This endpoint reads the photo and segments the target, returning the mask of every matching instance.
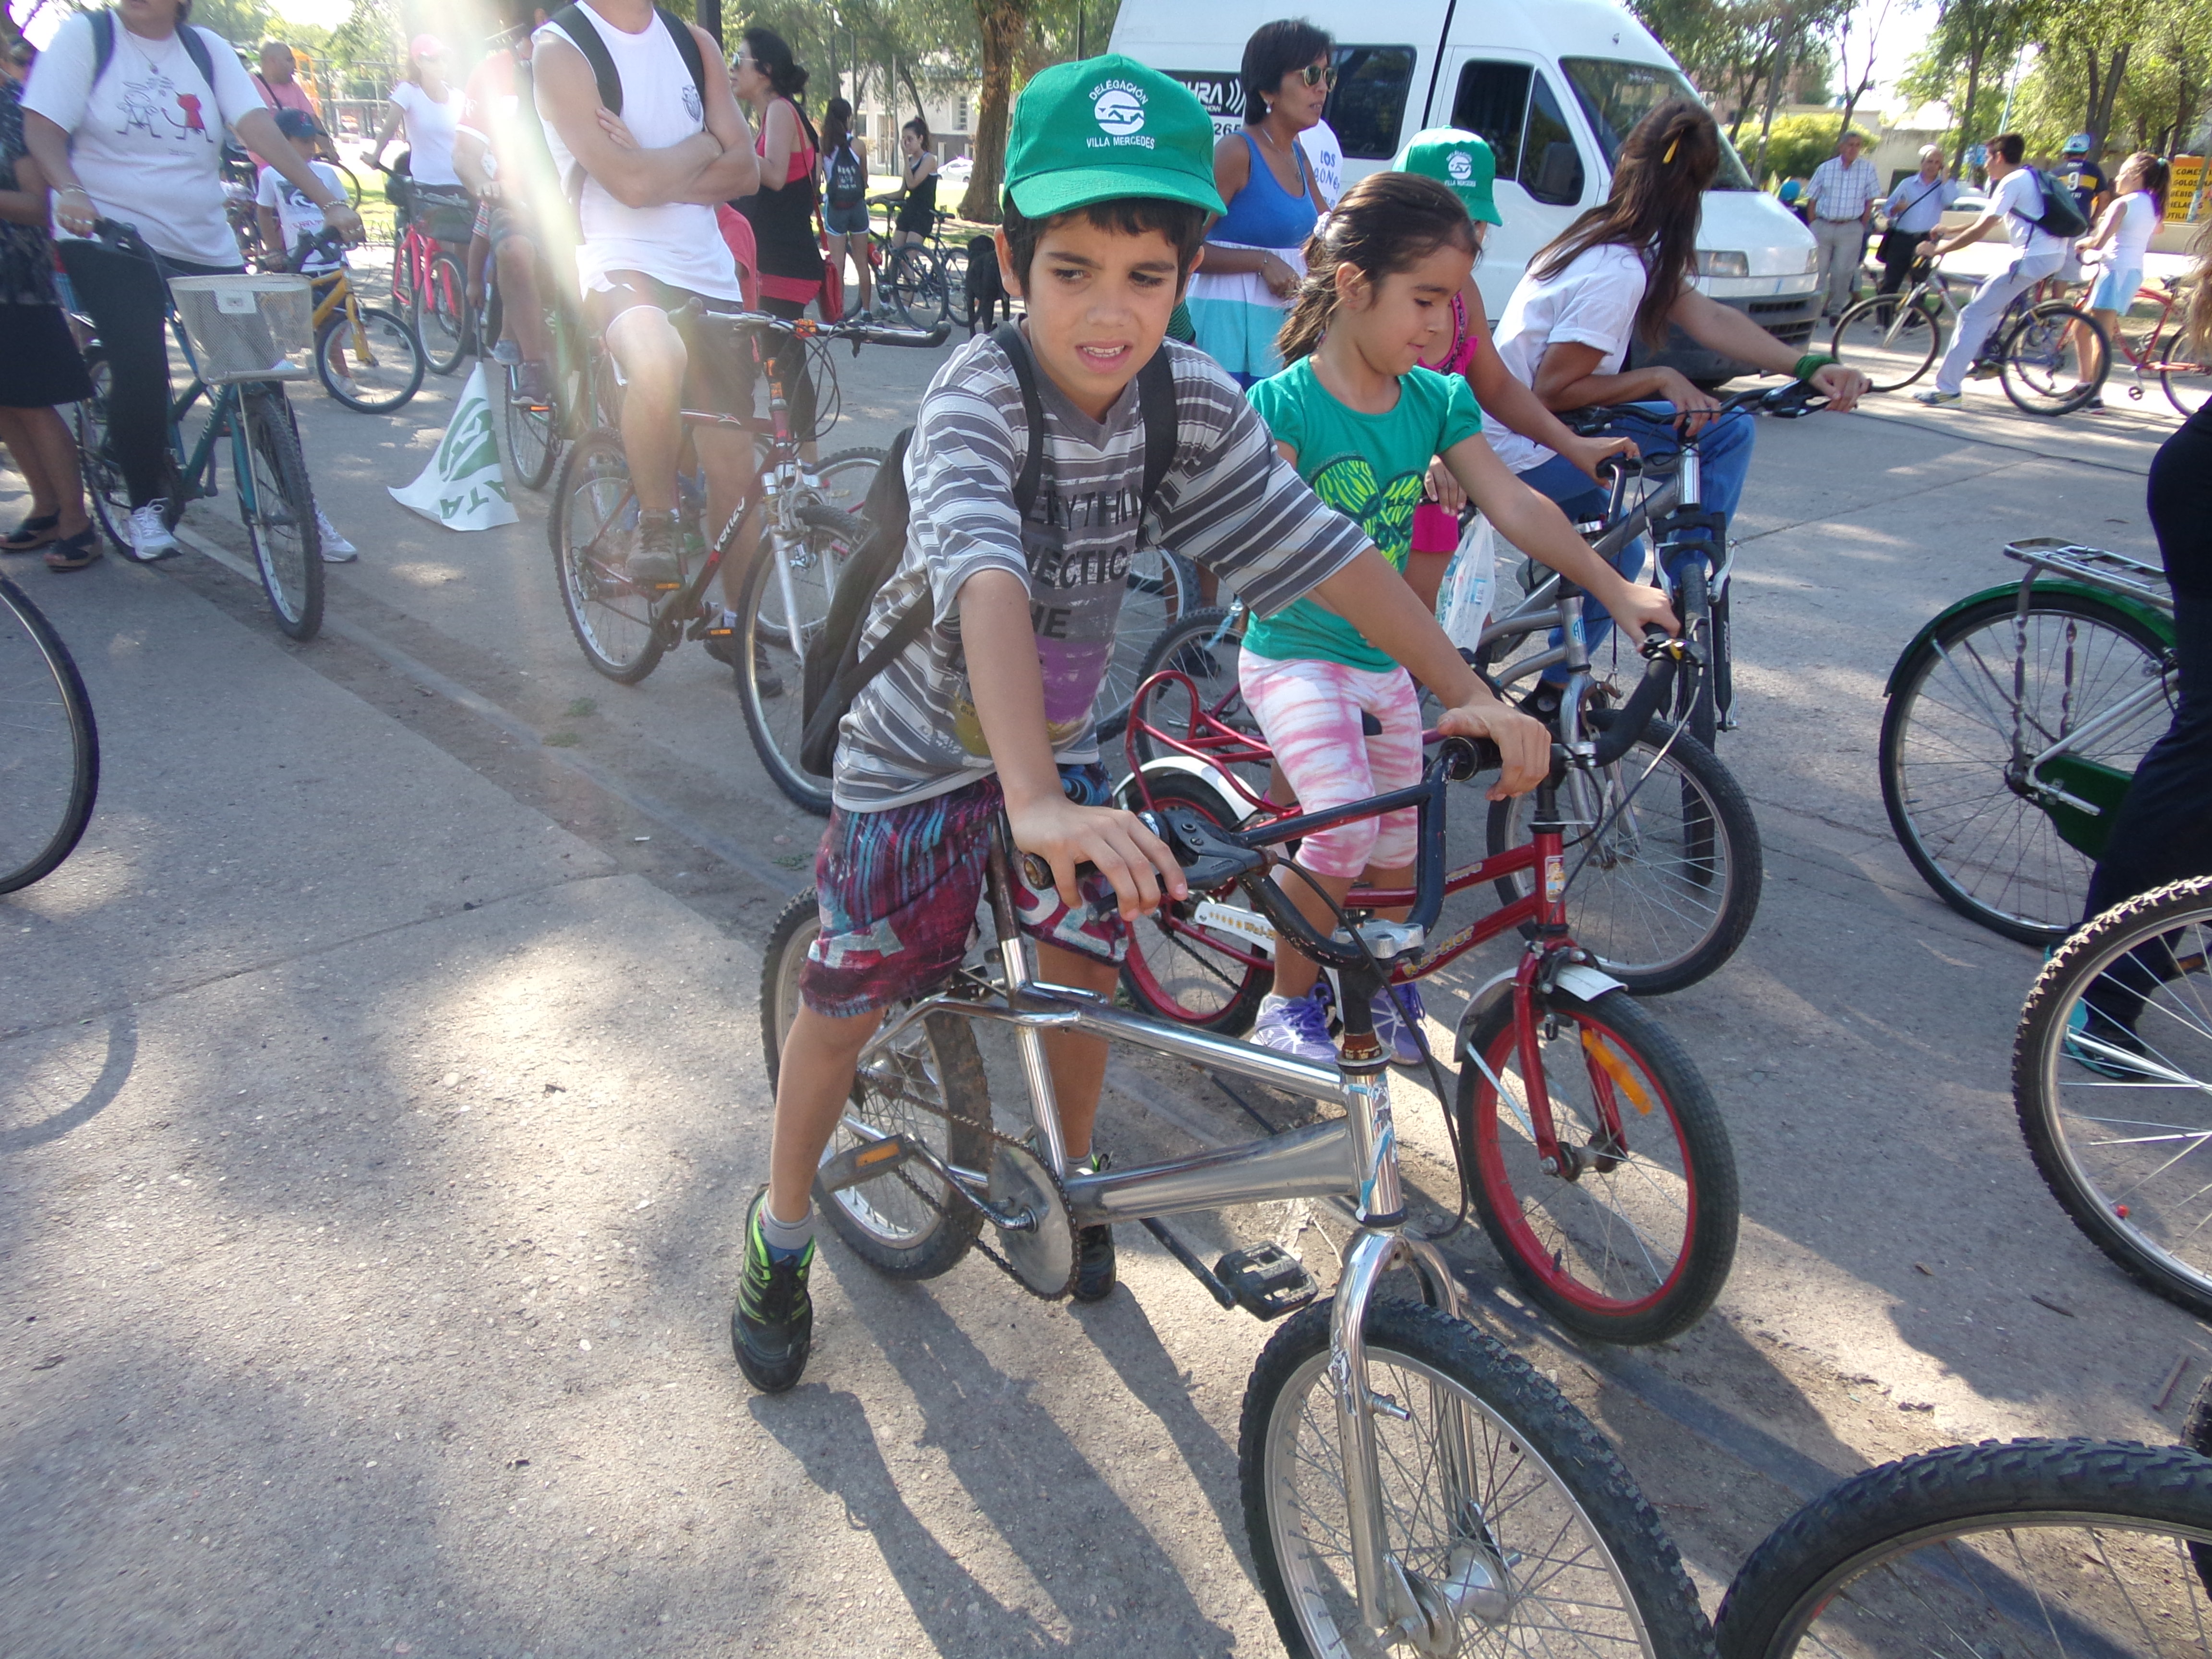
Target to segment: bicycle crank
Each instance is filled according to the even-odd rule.
[[[1074,1224],[1065,1190],[1047,1165],[1024,1146],[1000,1139],[994,1147],[988,1190],[990,1202],[981,1207],[999,1233],[998,1243],[1006,1267],[1024,1286],[1041,1297],[1057,1300],[1072,1290],[1077,1268]]]

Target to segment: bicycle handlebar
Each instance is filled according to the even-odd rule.
[[[1656,416],[1637,404],[1595,404],[1561,413],[1560,419],[1580,436],[1594,435],[1617,420],[1632,417],[1647,420],[1677,420],[1699,415],[1705,420],[1698,433],[1685,438],[1686,444],[1696,444],[1723,418],[1747,413],[1767,414],[1778,418],[1797,418],[1826,406],[1827,396],[1806,381],[1792,381],[1778,387],[1750,387],[1722,401],[1717,409],[1710,410],[1677,410],[1672,416]]]
[[[856,356],[860,344],[868,343],[932,349],[943,344],[951,333],[950,323],[941,322],[932,330],[901,329],[870,324],[817,322],[808,319],[784,319],[760,313],[708,312],[695,298],[684,306],[698,319],[713,322],[738,335],[752,332],[792,337],[850,340]]]

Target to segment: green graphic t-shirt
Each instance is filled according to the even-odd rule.
[[[1251,387],[1247,394],[1274,438],[1296,450],[1297,472],[1323,502],[1356,522],[1392,564],[1402,571],[1408,557],[1413,522],[1430,459],[1481,430],[1481,416],[1465,378],[1416,368],[1401,378],[1399,402],[1388,414],[1369,415],[1347,408],[1325,390],[1309,356]],[[1310,599],[1302,599],[1271,617],[1249,622],[1243,649],[1276,660],[1320,659],[1377,672],[1395,665],[1349,623]]]

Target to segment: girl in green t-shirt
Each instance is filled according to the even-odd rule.
[[[1283,454],[1323,501],[1360,524],[1379,550],[1403,572],[1430,458],[1437,456],[1506,539],[1585,586],[1635,638],[1647,622],[1675,629],[1663,594],[1628,582],[1589,550],[1556,506],[1515,478],[1480,438],[1481,416],[1465,379],[1420,368],[1451,326],[1450,302],[1471,272],[1476,242],[1465,207],[1443,183],[1410,173],[1379,173],[1354,185],[1306,245],[1307,274],[1277,343],[1287,368],[1249,392]],[[1309,598],[1249,624],[1242,652],[1241,690],[1303,811],[1316,812],[1419,781],[1422,746],[1418,693],[1408,673],[1340,616]],[[1416,814],[1410,808],[1306,836],[1297,860],[1339,903],[1362,877],[1383,887],[1412,884]],[[1279,940],[1273,993],[1262,1001],[1254,1039],[1269,1047],[1324,1062],[1335,1057],[1316,964]],[[1411,1028],[1422,1016],[1418,994],[1407,985],[1375,1005],[1376,1031],[1401,1064],[1420,1057]],[[1302,913],[1324,928],[1333,924],[1319,895],[1301,879],[1285,883]],[[1379,735],[1363,735],[1363,713],[1380,722]]]

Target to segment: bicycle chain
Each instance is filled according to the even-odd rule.
[[[1049,1183],[1064,1212],[1068,1214],[1071,1241],[1077,1232],[1064,1183],[1028,1139],[1002,1134],[992,1126],[954,1115],[948,1108],[899,1089],[878,1086],[865,1071],[860,1075],[863,1085],[884,1099],[918,1108],[952,1125],[981,1133],[989,1140],[1007,1146],[1033,1161]],[[987,1216],[981,1217],[981,1227],[970,1245],[1027,1292],[1041,1300],[1059,1301],[1066,1292],[1048,1293],[1036,1290],[985,1236],[994,1224]],[[902,1165],[891,1173],[924,1204],[945,1219],[951,1219],[954,1212],[916,1183]]]

